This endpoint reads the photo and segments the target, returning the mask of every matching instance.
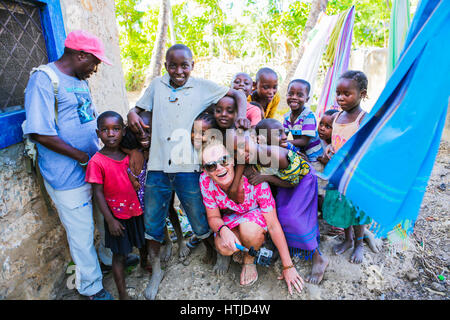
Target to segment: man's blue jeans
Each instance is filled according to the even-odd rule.
[[[195,172],[181,173],[165,173],[162,171],[149,171],[147,174],[144,199],[145,204],[144,213],[146,239],[157,241],[161,243],[164,241],[164,233],[165,223],[171,201],[172,192],[175,191],[185,211],[193,231],[198,238],[203,239],[207,238],[211,233],[208,223],[199,185],[199,179],[200,173]]]

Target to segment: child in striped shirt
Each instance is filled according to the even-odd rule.
[[[315,116],[311,109],[304,104],[309,100],[310,85],[307,81],[300,79],[295,79],[289,83],[287,95],[287,103],[291,110],[284,115],[284,120],[283,124],[286,134],[292,133],[293,140],[288,140],[288,145],[290,145],[293,150],[301,152],[306,155],[308,159],[305,159],[317,170],[321,171],[323,165],[319,162],[317,158],[322,155],[323,151],[317,129],[317,121]]]

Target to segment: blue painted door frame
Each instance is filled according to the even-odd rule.
[[[42,29],[44,36],[47,52],[49,62],[55,61],[63,54],[64,48],[64,41],[66,37],[60,0],[25,0],[31,3],[40,6],[40,13]],[[22,131],[21,125],[25,118],[25,110],[18,110],[20,111],[9,112],[4,114],[0,114],[0,126],[3,130],[0,130],[0,150],[11,145],[22,141],[23,132]]]

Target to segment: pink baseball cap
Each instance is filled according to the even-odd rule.
[[[93,54],[96,57],[103,62],[109,65],[112,65],[111,61],[105,57],[104,52],[104,46],[102,42],[99,38],[92,34],[84,30],[74,30],[67,35],[64,45],[66,47],[75,50]]]

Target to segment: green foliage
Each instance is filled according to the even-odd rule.
[[[191,48],[196,59],[217,57],[224,61],[247,57],[264,57],[266,64],[278,58],[283,63],[292,58],[294,50],[299,47],[302,33],[308,17],[310,2],[289,0],[249,0],[240,2],[212,0],[185,0],[172,3],[172,11],[176,40]],[[146,75],[146,70],[149,66],[157,32],[159,9],[159,1],[154,1],[145,12],[136,11],[136,7],[142,0],[116,0],[116,14],[119,30],[122,62],[124,66],[127,90],[138,90],[142,88]],[[355,3],[354,46],[384,46],[387,42],[389,18],[390,13],[385,0],[329,0],[326,14],[333,15],[348,9]],[[230,17],[230,9],[238,4],[242,5],[241,17]],[[168,39],[166,46],[172,45]],[[283,10],[281,3],[286,4]]]
[[[353,5],[355,5],[355,15],[354,28],[353,45],[359,47],[382,47],[387,44],[389,27],[390,12],[390,8],[387,8],[387,0],[361,0],[357,1],[347,0],[329,0],[326,13],[330,16],[349,9]]]
[[[156,38],[156,33],[158,21],[159,8],[150,9],[146,13],[135,10],[136,5],[139,4],[140,0],[122,0],[116,2],[116,16],[119,27],[119,44],[121,48],[121,53],[122,63],[124,64],[126,89],[132,91],[140,89],[144,83],[145,77],[145,69],[149,65],[153,48],[153,44]]]
[[[258,53],[264,53],[269,61],[277,56],[277,47],[283,45],[288,51],[298,47],[301,38],[301,34],[306,23],[309,11],[310,4],[302,1],[296,1],[289,4],[288,10],[281,10],[279,1],[275,0],[268,0],[268,6],[261,8],[261,2],[252,0],[248,0],[246,8],[242,15],[249,17],[252,23],[255,27],[254,36],[257,41],[256,45],[260,52]]]

